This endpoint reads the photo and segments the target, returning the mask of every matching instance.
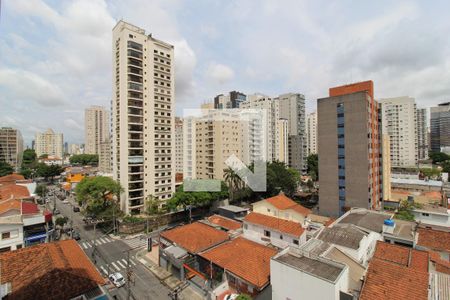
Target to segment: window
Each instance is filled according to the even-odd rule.
[[[270,231],[264,230],[264,236],[266,237],[270,237],[271,236]]]
[[[422,216],[427,216],[428,218],[429,214],[430,213],[422,213]]]
[[[283,240],[283,235],[280,234],[280,240]]]
[[[2,240],[7,239],[11,238],[10,237],[10,232],[3,232],[2,235]]]
[[[299,245],[299,240],[295,239],[294,238],[293,242],[295,245]]]

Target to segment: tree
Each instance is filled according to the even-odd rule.
[[[28,167],[36,162],[37,158],[37,157],[36,153],[34,149],[25,149],[23,153],[22,165],[26,167]]]
[[[48,190],[47,191],[47,186],[44,184],[40,184],[36,186],[35,193],[41,197],[44,197]]]
[[[43,154],[39,156],[39,159],[47,159],[49,155],[47,154]]]
[[[146,213],[149,215],[159,215],[163,213],[165,211],[160,207],[159,202],[153,195],[149,195],[146,199],[145,201],[146,205]]]
[[[172,198],[167,201],[167,207],[171,210],[175,210],[178,208],[182,207],[185,209],[189,206],[204,206],[208,205],[213,201],[227,198],[228,194],[228,187],[222,180],[221,185],[221,192],[195,192],[185,191],[182,184],[175,193]]]
[[[235,299],[238,300],[252,300],[251,296],[250,296],[246,294],[239,294],[237,298]]]
[[[276,195],[281,191],[282,191],[289,196],[293,196],[297,190],[298,185],[300,180],[300,174],[294,169],[287,167],[285,163],[277,161],[275,161],[267,164],[267,191],[260,196],[269,197]]]
[[[94,154],[81,154],[77,155],[74,155],[69,158],[70,163],[76,165],[98,165],[98,155]]]
[[[429,156],[432,160],[434,164],[439,163],[450,160],[450,155],[447,154],[442,152],[433,152],[429,154]]]
[[[238,189],[243,187],[242,181],[240,177],[238,175],[232,168],[228,167],[229,168],[224,169],[224,179],[226,183],[227,183],[229,188],[230,202],[233,202],[234,198],[234,192]]]
[[[319,179],[318,166],[318,155],[316,154],[310,154],[307,158],[307,171],[309,175],[313,181],[317,181]]]
[[[124,191],[119,182],[115,181],[108,177],[98,176],[96,177],[86,177],[75,188],[76,195],[79,205],[84,207],[87,214],[95,215],[98,218],[112,218],[113,214],[120,214],[120,209],[115,205],[114,198],[120,199],[120,194]]]
[[[9,164],[7,162],[1,161],[0,162],[0,177],[12,174],[14,172],[14,168]]]
[[[65,223],[66,225],[68,221],[68,218],[66,217],[58,217],[57,219],[56,217],[55,224],[56,225],[62,227],[64,227]]]
[[[50,177],[51,181],[53,181],[54,176],[59,176],[64,170],[61,166],[55,165],[47,165],[44,163],[39,163],[36,168],[36,175],[39,177],[44,177],[47,182]]]

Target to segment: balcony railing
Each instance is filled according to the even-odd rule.
[[[143,131],[143,126],[141,125],[129,125],[128,127],[128,131],[132,131],[141,132]]]
[[[142,59],[143,57],[142,53],[134,50],[129,49],[127,52],[128,56],[133,57],[138,59]]]
[[[138,67],[142,68],[142,61],[140,61],[136,59],[132,58],[128,58],[128,63],[129,65]]]
[[[136,50],[141,51],[143,50],[143,46],[140,44],[133,41],[128,41],[127,46],[128,44],[128,48],[131,48]]]
[[[143,89],[143,88],[142,84],[134,83],[133,82],[129,82],[128,84],[128,88],[133,90],[142,91]]]

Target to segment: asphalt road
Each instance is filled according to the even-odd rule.
[[[71,221],[74,229],[79,232],[81,238],[78,242],[90,259],[96,266],[100,273],[105,274],[109,274],[113,272],[120,272],[127,280],[127,272],[128,252],[130,263],[129,269],[131,273],[129,282],[132,295],[131,299],[135,298],[139,300],[144,299],[169,299],[169,289],[160,283],[160,282],[148,269],[135,258],[136,252],[146,246],[146,239],[139,237],[127,240],[114,239],[108,235],[104,235],[100,230],[94,230],[94,225],[84,225],[83,216],[79,213],[73,212],[74,198],[69,198],[70,204],[65,204],[59,199],[56,200],[56,208],[66,217]],[[118,289],[111,289],[111,295],[117,295],[117,299],[127,299],[127,287],[125,286]],[[53,198],[50,196],[50,205],[53,209]],[[93,251],[95,245],[96,251]]]

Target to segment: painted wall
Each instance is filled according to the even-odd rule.
[[[260,243],[265,244],[270,243],[279,248],[283,249],[287,247],[287,246],[298,247],[306,242],[306,232],[305,230],[301,236],[295,236],[280,232],[270,228],[259,225],[244,222],[243,230],[245,238]],[[265,229],[270,232],[270,237],[266,237],[264,234]],[[294,244],[294,239],[299,241],[298,245]]]

